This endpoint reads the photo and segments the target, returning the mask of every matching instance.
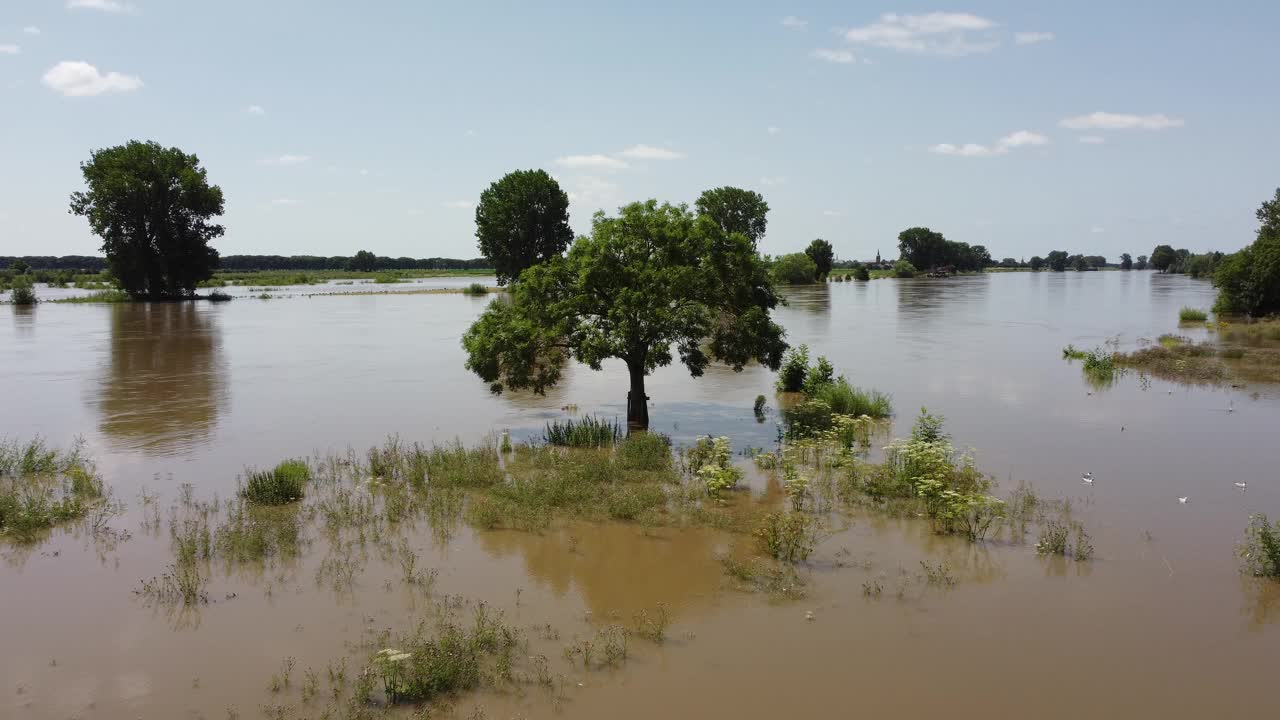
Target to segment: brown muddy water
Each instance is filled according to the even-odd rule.
[[[1271,685],[1280,656],[1280,587],[1241,575],[1234,551],[1251,511],[1280,516],[1280,484],[1274,462],[1280,401],[1275,387],[1187,387],[1129,374],[1107,389],[1094,389],[1060,356],[1063,345],[1091,348],[1115,337],[1123,348],[1177,329],[1180,306],[1209,307],[1213,291],[1203,282],[1142,272],[997,274],[949,279],[835,284],[796,291],[778,315],[793,344],[806,343],[855,383],[893,394],[896,436],[905,435],[920,405],[946,417],[949,432],[1006,491],[1024,481],[1049,498],[1069,499],[1097,549],[1091,562],[1037,556],[1030,545],[935,536],[925,522],[854,513],[801,569],[808,596],[787,602],[732,589],[717,558],[735,539],[717,531],[571,523],[542,533],[420,527],[405,536],[422,566],[438,571],[432,594],[406,585],[396,560],[369,551],[336,583],[324,541],[262,571],[214,570],[209,604],[189,610],[147,604],[132,592],[173,561],[166,520],[185,483],[200,500],[231,496],[242,469],[291,457],[365,450],[395,433],[407,441],[479,441],[496,430],[529,439],[568,405],[607,417],[623,417],[626,382],[621,366],[572,367],[548,396],[492,395],[464,367],[458,337],[490,298],[438,295],[241,299],[221,305],[54,305],[0,310],[0,437],[26,439],[38,434],[61,446],[81,435],[125,511],[108,524],[123,535],[110,543],[74,526],[33,547],[0,546],[0,718],[252,718],[290,705],[292,717],[322,717],[327,680],[310,703],[300,697],[304,674],[346,657],[354,674],[377,630],[403,631],[449,607],[464,618],[483,600],[529,637],[527,667],[543,667],[548,681],[460,697],[457,717],[922,717],[1280,717],[1280,704]],[[685,444],[700,435],[730,435],[738,448],[773,446],[776,424],[755,422],[750,405],[763,392],[774,407],[771,372],[714,370],[695,381],[679,368],[665,368],[649,380],[654,428]],[[610,622],[662,603],[674,619],[665,644],[633,640],[622,668],[586,670],[563,657],[563,647]],[[957,583],[944,589],[922,579],[920,562],[947,563]],[[287,657],[297,660],[289,688],[267,688]],[[868,598],[862,588],[877,582],[884,593]]]

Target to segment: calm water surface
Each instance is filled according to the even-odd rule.
[[[1196,388],[1128,375],[1108,389],[1093,389],[1061,355],[1062,346],[1093,347],[1112,340],[1127,348],[1176,328],[1180,306],[1209,307],[1213,290],[1203,282],[1142,272],[997,274],[949,279],[835,284],[797,290],[777,314],[792,344],[806,343],[856,384],[892,393],[901,436],[921,406],[946,417],[948,430],[1006,490],[1024,481],[1048,497],[1069,498],[1093,538],[1099,558],[1085,565],[1038,558],[1027,545],[972,545],[934,536],[923,523],[862,516],[821,544],[805,601],[780,605],[726,590],[716,556],[728,540],[710,531],[643,532],[630,526],[579,526],[539,535],[461,530],[449,544],[420,542],[447,591],[490,601],[522,623],[553,622],[585,634],[595,619],[668,601],[675,608],[677,641],[638,656],[624,671],[570,677],[575,690],[557,704],[529,695],[479,695],[490,717],[782,717],[866,714],[873,717],[1280,717],[1271,684],[1280,654],[1280,592],[1240,575],[1233,551],[1251,511],[1280,516],[1280,485],[1273,460],[1280,399],[1273,387]],[[449,295],[305,296],[268,300],[245,298],[227,304],[76,305],[0,308],[0,436],[67,442],[82,435],[128,512],[117,522],[135,537],[105,554],[75,534],[62,534],[30,553],[8,548],[0,574],[0,717],[223,717],[232,704],[250,718],[269,697],[264,683],[286,655],[320,668],[372,626],[396,626],[415,602],[383,587],[398,571],[372,559],[358,592],[336,599],[309,581],[320,558],[308,556],[288,577],[216,577],[212,590],[239,596],[182,619],[144,608],[129,592],[170,562],[166,536],[141,531],[138,494],[144,487],[171,502],[184,482],[202,496],[229,495],[243,467],[270,465],[284,457],[367,448],[396,433],[407,440],[472,442],[498,429],[531,438],[567,405],[607,417],[625,416],[626,373],[620,364],[569,368],[549,395],[493,394],[464,368],[459,336],[490,299]],[[713,368],[698,381],[672,366],[649,381],[654,427],[682,443],[704,434],[730,434],[740,448],[772,445],[776,426],[754,422],[752,400],[772,393],[773,372]],[[957,587],[941,592],[906,581],[924,559],[956,567]],[[865,582],[882,582],[884,599],[863,598]]]

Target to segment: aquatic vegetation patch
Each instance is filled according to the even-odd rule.
[[[49,446],[38,437],[26,442],[7,440],[0,441],[0,536],[9,537],[24,544],[34,541],[50,528],[83,517],[94,504],[106,496],[104,484],[93,463],[83,452],[83,442],[78,441],[65,451]]]
[[[239,495],[251,503],[262,505],[278,505],[295,502],[304,498],[306,483],[311,479],[311,471],[305,460],[285,460],[269,471],[246,470],[246,481],[239,491]]]
[[[603,420],[591,415],[579,419],[556,420],[548,423],[544,432],[543,439],[547,444],[565,447],[588,448],[599,448],[612,447],[624,433],[617,420]]]
[[[387,702],[394,704],[427,702],[439,696],[477,688],[487,676],[510,678],[515,659],[514,652],[520,643],[520,633],[505,622],[499,614],[491,612],[481,603],[476,609],[471,627],[467,628],[447,621],[433,631],[422,625],[408,635],[389,641],[369,659],[368,667],[382,690]]]
[[[98,291],[82,296],[78,296],[51,300],[48,302],[55,303],[77,304],[86,303],[127,303],[133,301],[131,297],[124,291],[117,289],[107,289]]]
[[[1179,312],[1179,321],[1182,323],[1203,323],[1208,319],[1208,315],[1205,311],[1187,306],[1184,306]]]
[[[802,345],[789,351],[779,372],[777,387],[780,392],[799,392],[804,399],[783,409],[783,418],[788,438],[797,439],[808,437],[831,429],[841,417],[868,417],[882,419],[892,416],[892,402],[889,396],[874,390],[864,390],[854,386],[843,376],[836,376],[834,366],[824,357],[819,357],[814,365],[808,365],[808,346]]]
[[[761,551],[765,554],[779,561],[792,564],[806,561],[816,548],[818,537],[818,525],[815,517],[805,512],[795,512],[775,511],[766,515],[754,533]]]
[[[482,284],[478,283],[472,283],[463,290],[463,294],[474,296],[483,296],[488,294],[488,288]]]
[[[1237,549],[1246,571],[1255,576],[1280,579],[1280,520],[1272,525],[1266,515],[1258,513],[1250,516],[1243,543]]]

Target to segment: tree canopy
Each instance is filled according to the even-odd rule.
[[[573,233],[568,221],[568,196],[551,176],[541,169],[511,172],[492,184],[482,193],[475,212],[476,234],[480,251],[494,266],[499,286],[516,280],[525,269],[560,255],[573,239]]]
[[[1177,254],[1171,246],[1167,245],[1158,245],[1153,250],[1150,257],[1150,266],[1155,269],[1161,272],[1168,272],[1177,260]]]
[[[811,256],[806,253],[799,252],[781,256],[774,261],[772,268],[772,274],[777,282],[785,284],[812,284],[818,275],[818,268]]]
[[[994,263],[989,251],[982,245],[971,246],[967,243],[947,240],[942,234],[925,227],[915,227],[903,231],[899,236],[899,245],[900,257],[908,261],[918,270],[925,270],[950,266],[962,271],[980,271]]]
[[[367,272],[371,272],[377,268],[377,257],[373,252],[366,250],[360,250],[350,259],[349,268],[354,271]]]
[[[702,193],[694,205],[698,215],[711,217],[726,233],[740,233],[746,236],[754,247],[765,234],[767,225],[768,204],[759,193],[739,188],[727,186],[708,190]]]
[[[1214,284],[1220,289],[1214,310],[1223,314],[1247,314],[1255,316],[1280,313],[1280,188],[1272,200],[1263,203],[1256,215],[1260,223],[1254,243],[1221,259],[1214,273]]]
[[[834,260],[834,251],[832,245],[827,241],[819,238],[812,241],[804,252],[813,262],[816,267],[816,279],[824,278],[830,273]]]
[[[211,221],[223,214],[224,204],[221,188],[208,183],[206,170],[200,166],[198,158],[175,148],[163,148],[157,143],[132,141],[124,145],[93,151],[91,159],[80,166],[88,190],[71,195],[70,212],[87,218],[92,232],[101,238],[109,269],[124,290],[136,298],[172,299],[191,295],[200,281],[210,278],[218,262],[218,253],[208,243],[224,234],[224,227]]]
[[[713,361],[723,362],[737,370],[754,360],[776,370],[786,348],[783,331],[769,316],[779,300],[751,240],[742,233],[728,233],[708,215],[695,216],[685,207],[648,201],[624,206],[615,218],[596,213],[591,235],[577,239],[566,255],[526,269],[507,300],[494,300],[463,337],[467,367],[491,385],[492,391],[527,388],[539,393],[558,382],[562,367],[571,357],[598,371],[609,358],[623,360],[629,371],[628,422],[632,427],[647,428],[649,420],[644,384],[646,375],[678,358],[695,378]]]
[[[1033,256],[1029,262],[1029,266],[1032,271],[1038,271],[1042,269],[1045,263],[1045,259],[1039,256]]]
[[[1065,271],[1068,261],[1069,256],[1066,251],[1056,250],[1047,254],[1046,261],[1052,271],[1059,272]]]
[[[1131,255],[1128,253],[1121,253],[1120,269],[1126,271],[1132,270],[1133,266],[1133,261]]]

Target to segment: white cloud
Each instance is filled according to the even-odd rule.
[[[930,152],[945,155],[950,155],[968,157],[983,157],[995,154],[995,150],[991,147],[983,145],[971,143],[960,145],[948,143],[935,144],[929,148]]]
[[[453,200],[442,203],[442,205],[447,208],[456,209],[469,210],[473,208],[475,204],[471,201],[465,200]]]
[[[113,0],[68,0],[66,7],[72,9],[88,9],[111,13],[133,13],[137,12],[137,8],[130,3]]]
[[[21,50],[19,46],[14,44],[0,44],[0,55],[15,55],[20,54]]]
[[[299,201],[293,198],[287,197],[280,197],[272,200],[271,203],[274,206],[290,206],[299,204]]]
[[[760,184],[764,186],[773,186],[785,184],[788,179],[784,176],[767,176],[760,178]]]
[[[96,67],[85,62],[77,61],[62,61],[46,72],[41,81],[48,87],[66,96],[75,97],[96,96],[104,93],[133,91],[143,86],[142,80],[136,76],[125,75],[117,72],[100,73]]]
[[[959,145],[948,143],[937,144],[930,147],[929,151],[938,154],[965,157],[987,157],[1006,154],[1013,149],[1026,146],[1040,146],[1048,144],[1049,140],[1046,136],[1026,130],[1021,130],[1009,134],[1001,138],[994,145],[986,145],[971,143]]]
[[[1085,144],[1102,144],[1106,142],[1106,137],[1095,135],[1085,135],[1078,138],[1078,142]]]
[[[769,126],[766,130],[769,135],[777,135],[782,132],[781,128],[774,126]]]
[[[1055,34],[1051,32],[1016,32],[1014,35],[1014,40],[1017,45],[1030,45],[1053,40],[1055,38]]]
[[[250,105],[244,109],[247,114],[260,116],[266,114],[265,110],[262,106],[256,105]]]
[[[673,160],[684,159],[685,155],[682,153],[658,147],[651,146],[643,144],[638,144],[623,150],[619,155],[632,159],[643,160]]]
[[[25,26],[22,31],[23,33],[28,35],[37,36],[41,34],[41,30],[37,27],[33,26]]]
[[[274,157],[263,160],[261,164],[283,166],[293,166],[302,164],[307,162],[312,158],[308,155],[296,154],[284,154],[279,156]]]
[[[966,13],[933,12],[916,15],[883,14],[876,23],[847,30],[844,35],[849,42],[913,53],[958,56],[991,51],[1000,44],[988,33],[996,27],[996,23],[986,18]],[[977,41],[972,37],[975,32],[983,34]]]
[[[822,211],[823,216],[832,217],[836,217],[844,215],[842,212],[833,210],[826,210]]]
[[[782,19],[781,24],[785,27],[792,29],[803,29],[808,25],[808,21],[792,16],[788,16]]]
[[[1078,130],[1101,129],[1111,130],[1126,129],[1135,129],[1158,130],[1183,127],[1185,123],[1182,119],[1171,118],[1163,114],[1138,115],[1134,114],[1122,114],[1103,112],[1095,112],[1090,114],[1067,118],[1061,121],[1060,125],[1065,128]]]
[[[626,162],[617,158],[601,154],[591,154],[587,155],[572,155],[560,157],[555,160],[556,164],[569,168],[580,169],[584,168],[605,169],[624,169],[629,166]]]
[[[855,56],[851,51],[845,50],[824,49],[820,48],[814,50],[810,53],[811,57],[833,63],[842,64],[849,64],[855,62]]]
[[[1010,134],[1000,139],[997,146],[1004,148],[1013,148],[1025,146],[1038,146],[1048,144],[1049,140],[1046,136],[1026,130],[1021,130]]]

